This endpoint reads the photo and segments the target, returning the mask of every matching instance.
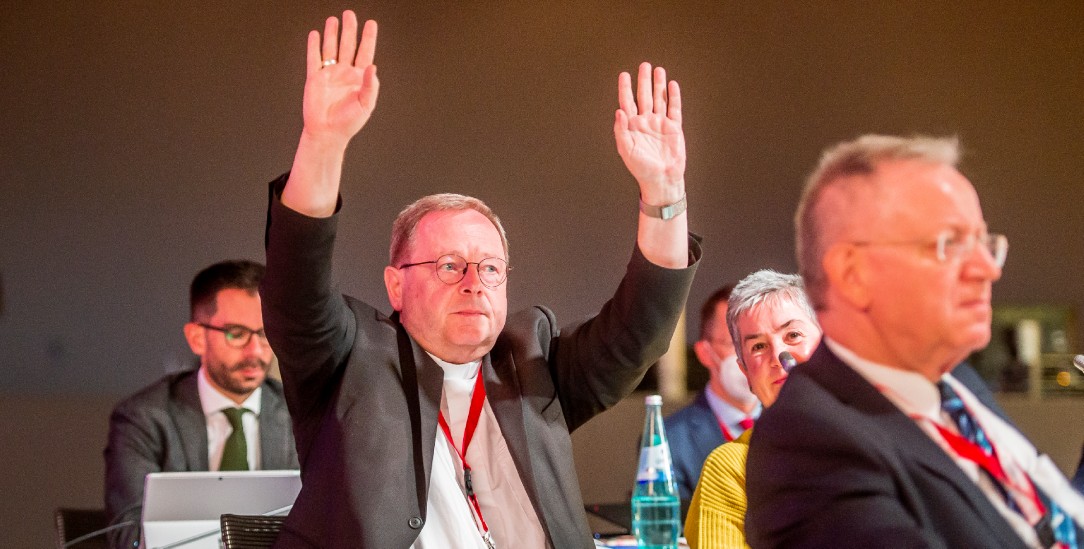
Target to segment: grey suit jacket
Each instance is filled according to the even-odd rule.
[[[185,471],[209,471],[207,431],[198,392],[196,369],[167,376],[119,403],[111,413],[108,444],[105,450],[105,503],[111,525],[133,519],[137,524],[111,532],[110,541],[113,546],[129,548],[138,542],[141,507],[145,475],[154,472]],[[297,469],[298,463],[289,415],[286,407],[281,383],[268,378],[263,386],[259,419],[260,431],[261,467],[266,470]]]
[[[388,317],[362,302],[337,294],[330,280],[337,215],[326,219],[309,218],[282,206],[275,195],[284,178],[273,184],[269,213],[267,268],[261,291],[268,336],[278,354],[288,402],[295,425],[303,486],[275,547],[409,548],[425,523],[428,491],[444,372],[407,334],[395,316]],[[559,548],[593,547],[572,458],[570,431],[630,393],[648,368],[667,348],[696,268],[669,270],[652,265],[636,251],[617,293],[596,317],[573,329],[560,331],[553,314],[541,306],[510,316],[492,351],[484,358],[481,371],[489,400],[525,488],[552,546]],[[699,245],[691,240],[692,264],[699,256]]]
[[[963,471],[923,430],[853,369],[842,362],[822,343],[807,363],[794,368],[774,405],[762,413],[751,441],[747,466],[748,509],[746,518],[747,542],[753,547],[877,547],[1014,548],[1025,547],[1021,539]],[[952,373],[988,407],[1005,417],[984,383],[968,365],[960,365]]]

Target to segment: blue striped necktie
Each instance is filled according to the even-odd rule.
[[[1077,538],[1077,529],[1071,518],[1050,498],[1028,478],[1037,496],[1046,510],[1046,514],[1034,526],[1036,533],[1044,547],[1062,547],[1072,549],[1078,549]],[[988,456],[996,458],[993,446],[982,428],[968,410],[959,396],[949,384],[942,380],[937,383],[941,398],[941,408],[953,421],[960,435],[978,447]],[[993,481],[1010,509],[1022,513],[1010,493],[996,476],[984,468],[980,467]]]

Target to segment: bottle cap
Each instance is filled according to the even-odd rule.
[[[662,401],[662,397],[659,395],[649,395],[645,397],[645,405],[660,405],[661,407]]]

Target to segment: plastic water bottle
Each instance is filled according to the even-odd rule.
[[[680,503],[673,475],[671,455],[664,430],[661,412],[662,398],[658,395],[650,395],[645,398],[646,414],[640,449],[639,465],[631,502],[633,533],[639,548],[660,549],[677,549],[681,528]]]

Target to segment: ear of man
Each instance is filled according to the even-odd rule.
[[[185,324],[183,329],[186,340],[192,352],[196,355],[203,356],[206,351],[206,329],[194,322],[190,322]]]
[[[829,298],[828,303],[832,304],[832,298],[841,300],[850,308],[860,310],[866,310],[870,303],[873,293],[871,287],[871,271],[867,254],[861,252],[857,246],[841,243],[837,243],[829,248],[822,259],[822,268],[826,276],[828,284],[825,290]]]
[[[395,311],[401,311],[403,299],[403,274],[402,270],[391,266],[386,266],[384,270],[384,281],[390,304]]]
[[[718,359],[711,347],[711,343],[702,339],[695,342],[693,346],[693,349],[696,356],[701,365],[710,370],[716,365]]]

